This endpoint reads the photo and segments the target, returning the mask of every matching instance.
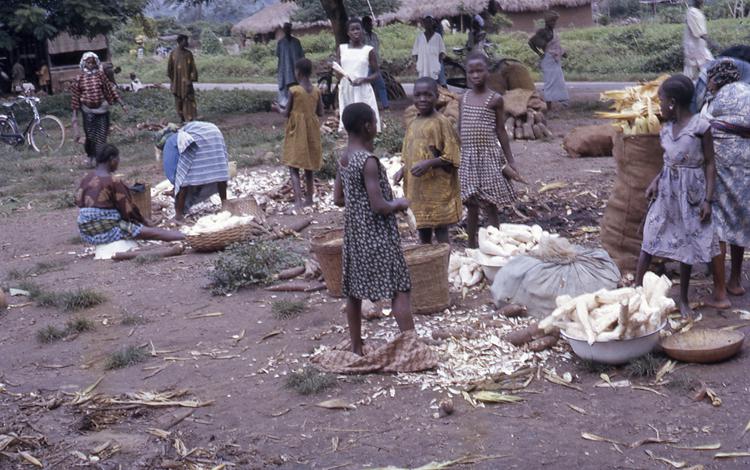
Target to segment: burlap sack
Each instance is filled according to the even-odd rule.
[[[595,125],[578,127],[574,129],[564,138],[563,147],[571,158],[589,157],[598,157],[611,156],[613,151],[614,139],[617,134],[617,128],[610,124],[605,124],[601,125]]]
[[[663,152],[658,135],[642,135],[628,136],[618,133],[614,140],[613,154],[617,165],[617,172],[614,185],[601,224],[601,244],[618,266],[622,273],[635,271],[642,242],[642,225],[648,206],[644,191],[661,170],[663,165]]]
[[[534,92],[529,90],[521,89],[507,91],[503,96],[504,106],[506,114],[514,117],[525,116],[527,112],[529,100]]]
[[[499,61],[491,70],[488,78],[487,85],[492,90],[502,93],[511,90],[518,89],[535,90],[535,85],[528,68],[520,62],[510,59]]]

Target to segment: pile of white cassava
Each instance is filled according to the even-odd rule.
[[[648,271],[644,278],[642,287],[628,287],[612,290],[602,290],[572,298],[566,295],[556,298],[557,309],[539,323],[539,328],[548,332],[557,327],[572,338],[586,340],[589,344],[640,337],[657,331],[665,322],[669,313],[675,308],[675,301],[667,296],[672,283],[665,275],[660,277]]]
[[[539,225],[529,226],[521,224],[500,224],[499,228],[492,226],[480,228],[478,234],[478,249],[466,249],[464,253],[455,250],[451,253],[449,265],[449,283],[457,290],[473,287],[481,282],[484,277],[483,267],[500,268],[506,265],[513,257],[524,254],[535,249],[542,239],[551,235],[542,229]]]
[[[204,216],[197,220],[193,226],[185,227],[182,231],[187,235],[196,235],[216,232],[248,224],[254,220],[254,216],[239,216],[231,214],[229,211],[223,211],[218,213]]]
[[[506,120],[505,121],[505,128],[510,138],[517,140],[537,140],[552,137],[551,131],[547,128],[546,123],[545,111],[547,110],[546,104],[537,91],[533,91],[521,89],[507,91],[503,96]]]

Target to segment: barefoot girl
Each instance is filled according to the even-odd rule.
[[[377,130],[377,118],[372,108],[366,103],[355,103],[346,107],[342,114],[342,121],[348,134],[348,144],[340,160],[334,188],[334,198],[336,205],[344,207],[343,278],[343,292],[347,297],[347,316],[353,352],[362,356],[363,343],[361,336],[361,299],[377,300],[392,299],[392,310],[401,331],[415,330],[410,308],[410,297],[411,283],[408,268],[401,248],[395,213],[408,209],[409,201],[402,198],[394,199],[385,169],[373,154],[374,140]]]
[[[645,222],[642,250],[638,264],[636,282],[640,285],[653,256],[668,258],[680,262],[680,309],[683,316],[692,315],[688,297],[689,283],[693,264],[713,261],[715,271],[719,262],[719,241],[711,216],[711,205],[714,194],[716,175],[713,142],[709,123],[698,114],[693,114],[690,109],[694,88],[692,81],[687,77],[679,74],[668,78],[659,89],[659,95],[662,117],[667,121],[660,133],[661,143],[664,150],[664,167],[647,189],[646,198],[652,201]],[[725,297],[712,302],[706,301],[710,306],[723,307],[728,302]]]
[[[450,120],[435,109],[438,94],[437,81],[428,77],[422,77],[414,83],[414,102],[419,114],[408,127],[404,139],[402,153],[404,165],[394,177],[394,182],[404,179],[405,196],[411,201],[411,207],[414,213],[421,243],[430,244],[434,235],[439,243],[450,243],[448,226],[457,223],[461,215],[460,186],[458,180],[458,172],[460,153],[457,134]]]
[[[489,76],[487,58],[481,53],[472,53],[466,62],[467,76],[471,89],[465,93],[461,101],[459,128],[461,143],[461,163],[459,170],[461,197],[468,210],[468,243],[470,248],[476,248],[478,244],[477,238],[480,206],[484,207],[490,225],[498,226],[499,222],[497,211],[498,207],[513,204],[517,197],[510,180],[524,181],[514,167],[514,159],[504,125],[504,105],[502,96],[486,87],[486,81]]]
[[[295,64],[295,76],[298,84],[289,88],[289,94],[288,103],[285,108],[281,108],[278,103],[274,103],[274,108],[288,118],[286,128],[282,159],[282,163],[289,167],[296,207],[302,208],[302,202],[300,176],[300,169],[304,170],[307,192],[305,196],[305,206],[313,205],[314,186],[313,171],[319,170],[322,165],[322,151],[318,116],[323,116],[323,106],[319,89],[313,86],[310,80],[312,72],[312,63],[309,59],[301,58]]]

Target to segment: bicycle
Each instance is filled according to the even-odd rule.
[[[63,146],[65,138],[65,132],[63,124],[57,117],[50,115],[40,116],[36,104],[41,101],[37,97],[21,95],[14,101],[6,101],[0,102],[0,108],[4,108],[6,114],[0,114],[0,142],[16,147],[26,143],[39,153],[45,152],[49,153],[57,151]],[[22,133],[17,120],[13,108],[23,101],[32,108],[33,116]]]
[[[467,53],[466,48],[462,47],[452,48],[452,50],[457,59],[446,56],[444,60],[446,78],[447,84],[457,88],[467,89],[468,85],[464,63]],[[512,58],[497,58],[498,54],[497,52],[498,48],[496,44],[485,42],[483,46],[486,55],[488,56],[490,73],[494,73],[502,68],[507,64],[519,64],[524,65],[519,61]]]

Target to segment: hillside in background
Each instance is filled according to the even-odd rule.
[[[249,16],[264,7],[279,2],[279,0],[215,0],[204,6],[179,6],[168,0],[152,0],[144,13],[149,17],[173,17],[183,21],[229,22],[234,23]]]

